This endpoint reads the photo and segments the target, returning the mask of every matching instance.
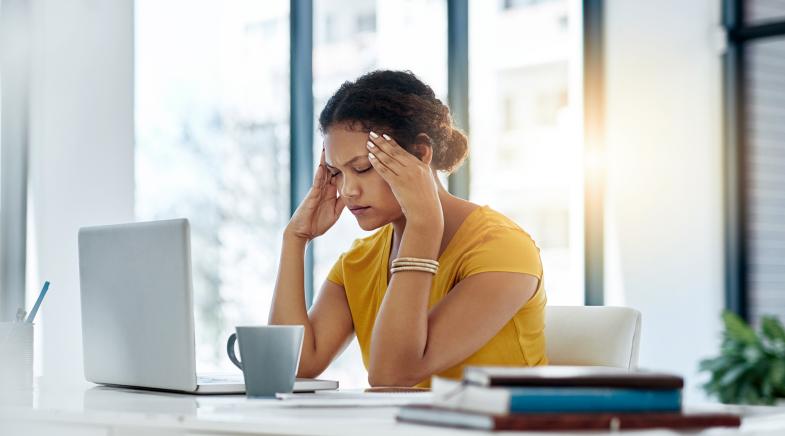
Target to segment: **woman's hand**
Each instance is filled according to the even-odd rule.
[[[369,152],[369,159],[373,167],[389,185],[400,205],[407,221],[407,227],[411,224],[428,231],[438,230],[440,238],[443,229],[444,221],[441,203],[438,196],[438,190],[430,166],[399,146],[395,140],[385,134],[381,136],[371,131],[367,145]]]
[[[309,241],[323,234],[336,223],[345,206],[343,198],[338,196],[337,188],[333,179],[325,167],[325,156],[323,149],[319,165],[316,170],[312,187],[295,212],[286,228],[285,233]]]

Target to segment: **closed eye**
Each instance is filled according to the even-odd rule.
[[[374,167],[370,166],[362,170],[354,169],[355,173],[359,173],[358,174],[367,172],[368,171]],[[330,174],[331,177],[335,177],[341,174],[340,170],[336,172]]]

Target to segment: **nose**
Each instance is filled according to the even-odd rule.
[[[359,182],[356,178],[351,175],[344,175],[343,178],[340,193],[342,197],[350,198],[354,198],[358,197],[361,191]]]

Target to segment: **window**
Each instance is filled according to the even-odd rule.
[[[26,256],[35,255],[28,243],[28,220],[33,217],[27,213],[28,171],[28,119],[30,78],[31,12],[32,6],[25,2],[0,2],[0,184],[2,191],[0,198],[0,267],[0,321],[10,321],[16,318],[17,309],[25,306],[25,293],[26,275],[30,268],[26,264]]]
[[[579,14],[570,1],[506,1],[503,8],[497,8],[492,1],[475,0],[470,3],[470,94],[471,200],[481,204],[487,204],[510,217],[531,234],[540,249],[545,272],[545,282],[550,304],[583,304],[583,185],[582,180],[583,144],[581,132],[581,51],[580,29],[572,28],[581,22]]]
[[[508,9],[523,8],[538,4],[543,3],[550,1],[555,1],[553,0],[503,0],[502,5],[502,9]]]
[[[445,0],[410,0],[406,1],[384,0],[373,2],[354,0],[316,0],[314,15],[314,114],[316,118],[330,97],[344,81],[355,79],[364,73],[382,68],[411,70],[432,87],[439,98],[446,103],[447,78],[446,5]],[[345,210],[336,225],[314,243],[314,288],[318,291],[331,268],[342,252],[348,250],[353,240],[372,234],[360,229],[355,218]],[[329,369],[323,377],[340,379],[343,387],[367,386],[366,372],[355,340]],[[322,135],[315,132],[314,159],[321,157]],[[331,28],[346,29],[342,37],[334,37]]]
[[[785,20],[785,0],[748,0],[743,2],[744,14],[744,21],[746,25],[763,24],[779,21]]]
[[[198,369],[208,371],[233,369],[225,354],[225,340],[237,324],[265,324],[272,295],[283,227],[288,222],[289,160],[289,40],[288,1],[210,0],[195,2],[187,0],[160,2],[141,0],[136,1],[136,212],[139,220],[189,217],[191,224],[192,258]]]
[[[289,135],[290,86],[289,1],[217,0],[159,2],[136,0],[136,209],[139,220],[184,216],[191,218],[198,363],[200,370],[230,370],[222,345],[235,324],[265,324],[273,290],[282,231],[288,221],[290,182],[289,166],[291,145]],[[470,97],[471,199],[506,213],[530,233],[541,248],[551,304],[581,304],[583,299],[581,80],[579,14],[568,0],[497,2],[470,1],[471,92]],[[369,71],[382,68],[411,70],[430,85],[442,101],[447,103],[447,0],[315,0],[313,26],[313,87],[315,120],[326,102],[344,81],[352,80]],[[314,287],[318,291],[332,265],[356,238],[367,236],[347,212],[335,226],[312,244]],[[322,377],[339,379],[344,387],[366,386],[366,376],[355,340]],[[321,133],[314,132],[314,158],[321,156]]]
[[[764,314],[785,317],[785,228],[785,130],[785,79],[785,2],[778,0],[758,0],[748,1],[726,0],[726,24],[729,29],[730,43],[726,57],[726,117],[728,124],[728,154],[727,241],[728,259],[727,306],[756,324]]]
[[[747,212],[748,276],[749,301],[752,319],[757,319],[762,315],[772,313],[785,317],[785,220],[785,120],[785,37],[752,42],[748,45],[746,66],[747,70],[745,82],[746,100],[744,109],[748,122],[744,132],[748,136],[745,149]]]

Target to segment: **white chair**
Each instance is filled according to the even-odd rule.
[[[546,353],[551,365],[601,366],[635,369],[638,361],[641,321],[641,313],[634,309],[623,307],[597,306],[545,306],[545,323]]]

